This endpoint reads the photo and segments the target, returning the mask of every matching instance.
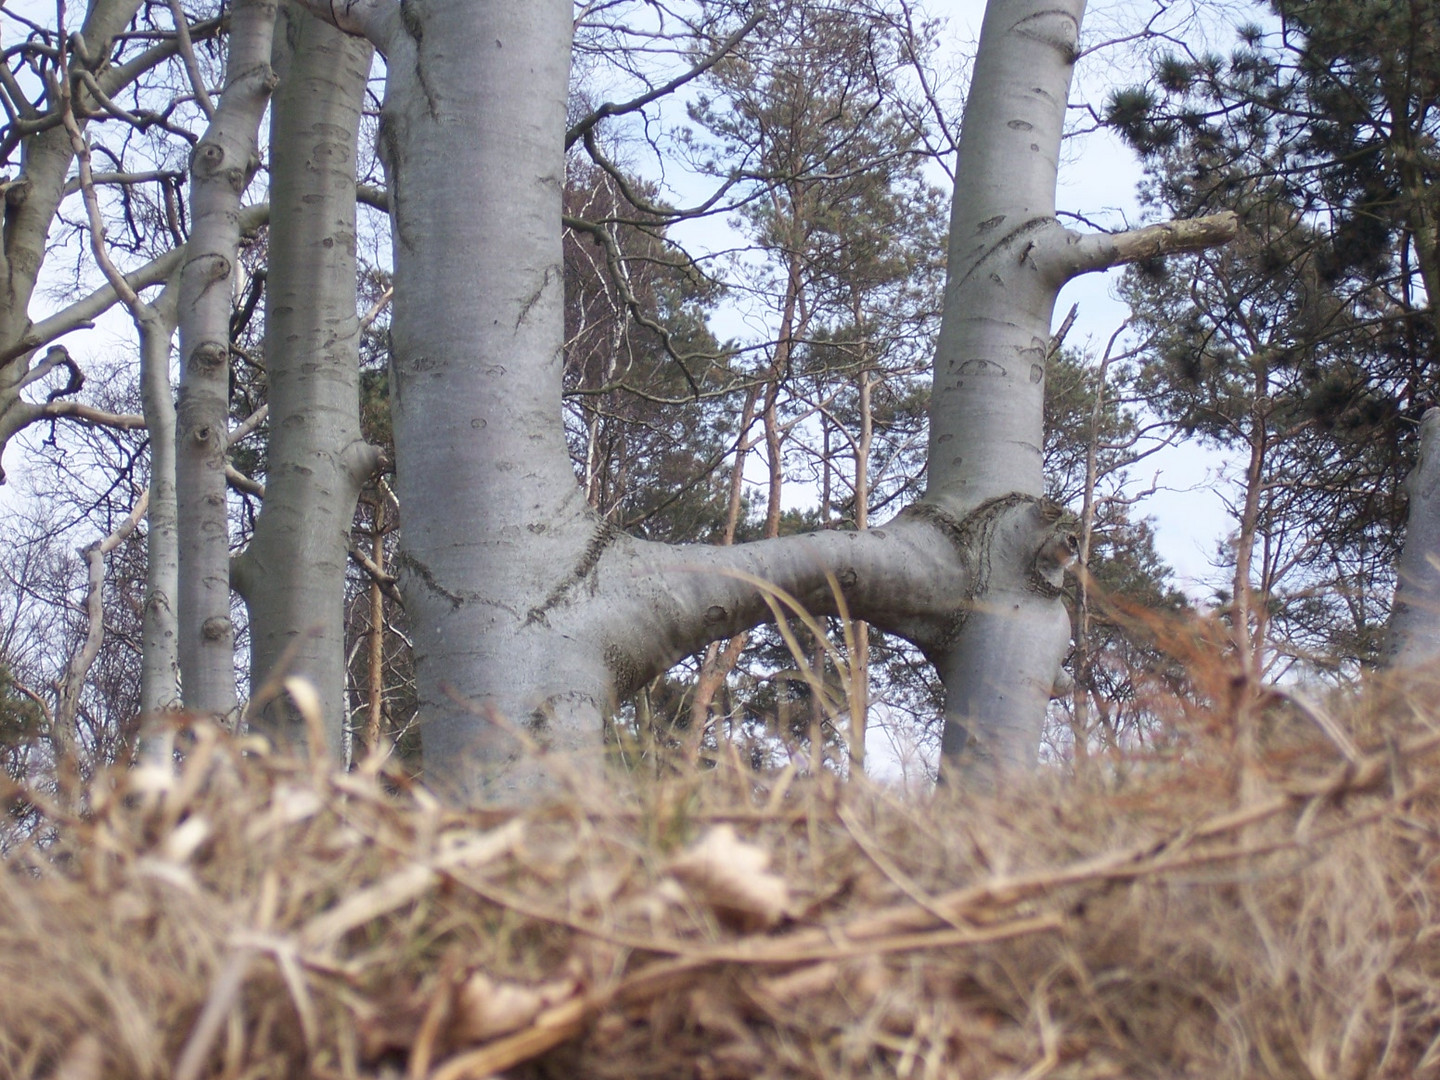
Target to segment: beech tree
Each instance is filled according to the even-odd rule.
[[[381,458],[359,427],[356,199],[389,212],[394,270],[388,337],[395,490],[378,486],[364,517],[376,535],[401,522],[395,551],[379,536],[347,555],[372,576],[371,622],[383,620],[385,594],[404,599],[428,778],[461,799],[539,782],[528,743],[597,756],[607,715],[676,660],[797,610],[861,620],[924,651],[944,686],[946,758],[1008,769],[1033,763],[1045,710],[1072,632],[1060,596],[1076,526],[1048,496],[1043,467],[1045,376],[1056,293],[1075,275],[1224,242],[1235,229],[1227,213],[1117,234],[1077,234],[1055,218],[1055,173],[1084,3],[993,0],[988,9],[961,137],[948,249],[949,274],[934,361],[924,494],[886,522],[856,510],[856,527],[716,546],[629,535],[574,470],[564,420],[566,148],[582,145],[617,193],[608,222],[570,221],[579,241],[598,240],[621,305],[635,315],[649,287],[624,270],[663,236],[665,213],[598,153],[607,126],[713,69],[758,25],[822,6],[697,0],[682,38],[657,38],[615,5],[585,8],[576,45],[598,58],[611,40],[643,40],[689,70],[649,80],[639,96],[596,104],[567,96],[576,10],[562,0],[506,4],[490,0],[235,0],[227,21],[189,21],[182,7],[95,0],[78,32],[38,28],[8,55],[0,89],[11,116],[0,152],[23,150],[24,172],[5,187],[6,305],[0,315],[0,441],[40,421],[68,420],[147,433],[149,490],[126,464],[117,505],[86,554],[89,582],[54,715],[72,713],[90,656],[108,657],[100,600],[106,552],[136,552],[142,512],[150,576],[143,606],[142,710],[174,705],[177,665],[186,707],[228,718],[236,715],[233,591],[249,606],[253,690],[277,670],[312,683],[334,747],[343,728],[345,550],[358,496]],[[62,347],[38,352],[119,302],[139,335],[142,415],[77,402],[83,369]],[[107,284],[45,319],[27,314],[68,196],[84,196],[77,228]],[[386,186],[356,185],[371,47],[386,59],[378,142]],[[863,101],[839,82],[827,105],[853,149],[868,141]],[[262,692],[247,719],[283,740],[302,741],[298,717]],[[226,484],[262,506],[247,549],[235,560]],[[229,448],[257,430],[267,437],[262,479],[233,468]],[[679,357],[648,342],[647,366],[676,365],[672,388],[695,383]],[[248,392],[245,377],[264,366],[266,401],[236,412]],[[866,169],[866,155],[824,157],[808,169]],[[264,346],[236,336],[258,310],[264,312]],[[179,405],[170,393],[170,343],[179,328]],[[247,235],[270,219],[263,272]],[[268,161],[258,143],[265,109],[273,116]],[[268,204],[247,188],[266,171]],[[127,171],[132,153],[164,168]],[[836,231],[837,264],[855,256]],[[606,245],[634,229],[618,259]],[[823,5],[842,28],[845,4]],[[747,178],[775,182],[768,166]]]
[[[725,547],[655,543],[621,534],[590,508],[570,466],[560,408],[563,330],[561,211],[572,8],[566,0],[527,3],[304,0],[312,13],[372,42],[388,65],[379,147],[386,167],[394,249],[392,400],[403,540],[396,566],[412,628],[429,777],[461,795],[527,782],[518,730],[556,750],[597,748],[606,712],[675,659],[771,616],[771,602],[832,614],[842,597],[849,613],[917,643],[935,664],[946,688],[945,752],[1012,767],[1033,760],[1043,713],[1069,640],[1059,578],[1072,553],[1071,525],[1045,495],[1041,464],[1044,365],[1056,292],[1079,273],[1225,241],[1235,229],[1229,214],[1113,235],[1077,235],[1054,217],[1056,165],[1084,3],[995,0],[988,7],[961,139],[949,249],[949,281],[935,365],[927,494],[883,526],[863,532],[824,532]]]

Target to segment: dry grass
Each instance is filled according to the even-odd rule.
[[[1082,776],[1021,778],[988,795],[945,792],[922,801],[835,780],[706,773],[658,783],[570,791],[542,807],[457,813],[374,768],[347,775],[251,752],[202,725],[176,777],[118,771],[93,790],[83,816],[57,812],[0,867],[0,1076],[23,1078],[485,1077],[490,1075],[597,1077],[1383,1077],[1440,1076],[1440,725],[1425,693],[1392,689],[1346,719],[1295,702],[1272,704],[1260,739],[1222,738],[1213,717],[1164,756],[1097,763]],[[1237,744],[1261,748],[1237,761]]]

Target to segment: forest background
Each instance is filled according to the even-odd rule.
[[[1177,613],[1193,603],[1224,628],[1227,645],[1267,679],[1344,681],[1381,657],[1416,425],[1434,397],[1428,274],[1436,66],[1430,4],[1124,4],[1091,12],[1074,109],[1067,209],[1099,225],[1236,208],[1246,225],[1241,242],[1167,266],[1142,265],[1065,299],[1051,366],[1047,462],[1055,498],[1076,510],[1088,573],[1069,582],[1076,647],[1068,662],[1075,686],[1055,703],[1048,753],[1062,758],[1150,739],[1150,693],[1184,677],[1135,610]],[[948,30],[917,8],[877,3],[846,11],[822,4],[778,34],[735,46],[747,66],[720,64],[650,113],[613,126],[571,155],[567,211],[584,224],[600,209],[617,264],[578,226],[567,237],[568,422],[575,466],[592,504],[613,521],[654,538],[728,542],[813,528],[860,528],[913,499],[921,479],[926,376],[943,269],[945,184],[979,4],[954,8]],[[145,527],[131,518],[148,478],[133,330],[117,307],[29,387],[37,418],[9,445],[0,630],[7,768],[18,778],[74,753],[83,771],[122,755],[137,735]],[[762,629],[708,650],[645,689],[620,724],[629,755],[647,761],[659,743],[743,744],[758,765],[792,759],[864,762],[852,716],[870,716],[872,749],[918,777],[934,768],[936,685],[913,648],[869,630],[848,637],[837,664],[819,642]],[[202,120],[191,73],[177,57],[97,131],[116,174],[98,187],[111,246],[127,271],[183,234],[185,128]],[[348,746],[416,742],[403,619],[388,570],[396,523],[387,486],[377,480],[359,500],[346,605]],[[263,230],[246,244],[247,278],[233,299],[232,543],[247,544],[263,498],[266,394],[257,352],[264,309]],[[363,420],[371,442],[386,442],[384,217],[362,208]],[[78,181],[62,213],[32,319],[53,316],[101,285]],[[621,55],[582,38],[574,90],[576,110],[675,59],[689,44]],[[9,43],[44,40],[47,6],[0,8],[16,95],[44,52]],[[222,57],[199,9],[192,11],[200,81],[218,84]],[[703,225],[671,219],[707,177],[726,190]],[[762,179],[725,183],[742,160],[766,161]],[[245,679],[244,606],[236,602],[238,678]],[[174,12],[155,4],[144,15],[164,34]],[[1212,556],[1209,574],[1194,559],[1198,532]],[[851,97],[865,105],[854,112],[816,107]]]

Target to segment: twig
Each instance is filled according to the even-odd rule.
[[[205,86],[198,64],[189,32],[188,20],[183,10],[180,0],[169,0],[169,7],[174,20],[177,45],[197,100],[208,121],[213,122],[216,117],[216,110]]]

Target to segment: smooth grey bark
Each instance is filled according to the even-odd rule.
[[[57,704],[50,733],[63,795],[68,802],[75,792],[66,790],[75,774],[78,737],[77,718],[85,681],[103,643],[105,630],[103,596],[106,557],[131,534],[145,514],[149,493],[142,492],[131,511],[111,533],[87,546],[81,553],[87,564],[86,633],[79,649],[71,658],[57,691]]]
[[[360,433],[358,375],[360,322],[356,309],[356,158],[362,103],[373,54],[369,44],[341,32],[293,4],[285,4],[277,24],[273,64],[279,79],[272,110],[271,139],[269,273],[266,284],[265,364],[270,411],[265,497],[250,546],[232,567],[235,587],[246,601],[251,622],[251,684],[259,687],[285,658],[288,674],[308,678],[320,696],[331,755],[340,761],[345,716],[344,587],[349,532],[360,487],[378,462],[378,451],[364,444]],[[288,746],[307,746],[305,722],[284,695],[250,718],[250,724]]]
[[[176,415],[170,376],[170,358],[178,317],[177,289],[173,284],[134,318],[139,332],[141,359],[141,395],[150,448],[150,496],[147,520],[147,577],[142,620],[141,716],[151,719],[180,706],[177,603],[179,574],[179,538],[176,499]]]
[[[1405,541],[1397,565],[1397,589],[1389,626],[1392,667],[1413,668],[1440,659],[1440,409],[1430,408],[1424,415],[1420,428],[1420,448],[1415,467],[1405,481],[1409,502]]]
[[[1055,168],[1081,11],[1081,0],[993,0],[987,15],[962,145],[946,306],[933,400],[930,487],[925,499],[882,527],[861,533],[826,532],[730,547],[672,546],[640,542],[609,529],[589,509],[567,457],[560,414],[562,144],[571,8],[569,0],[456,0],[418,4],[303,0],[311,10],[373,40],[389,60],[380,144],[389,179],[395,259],[392,403],[404,532],[397,567],[412,627],[428,779],[460,798],[523,785],[535,777],[513,733],[555,749],[599,750],[603,715],[673,660],[771,617],[765,597],[779,587],[817,615],[835,611],[840,592],[851,615],[916,642],[934,660],[948,688],[946,750],[958,754],[972,732],[994,762],[1033,763],[1041,719],[1069,635],[1057,588],[1071,546],[1067,523],[1044,501],[1040,467],[1044,354],[1055,295],[1069,277],[1131,258],[1214,243],[1234,233],[1233,218],[1097,239],[1070,233],[1054,219]]]
[[[1056,507],[1045,505],[1042,469],[1044,375],[1056,298],[1063,285],[1078,275],[1149,255],[1209,246],[1235,235],[1234,215],[1157,226],[1116,236],[1083,236],[1061,226],[1054,213],[1060,145],[1084,7],[1084,0],[991,0],[986,12],[960,140],[950,234],[948,276],[932,393],[927,502],[976,525],[975,565],[986,575],[955,637],[931,656],[946,687],[945,760],[991,761],[1005,767],[1034,765],[1045,710],[1069,642],[1069,621],[1059,598],[1061,570],[1074,543]]]
[[[178,585],[179,654],[185,706],[200,712],[228,716],[236,709],[233,651],[234,631],[230,616],[229,547],[225,468],[228,445],[229,325],[240,238],[241,198],[259,164],[257,131],[275,81],[269,61],[276,13],[276,0],[240,0],[233,6],[225,85],[214,118],[191,155],[191,229],[180,273],[178,309],[181,372],[177,419],[176,480],[180,570]]]

